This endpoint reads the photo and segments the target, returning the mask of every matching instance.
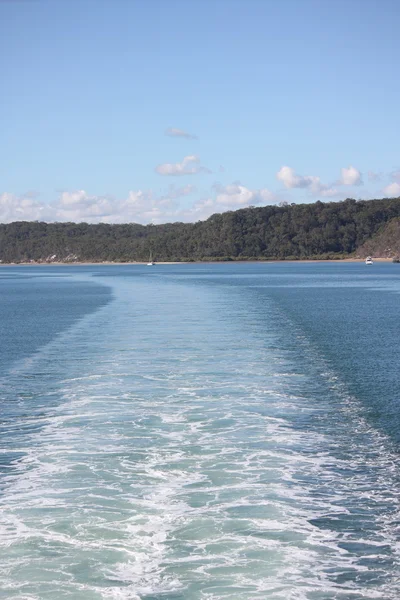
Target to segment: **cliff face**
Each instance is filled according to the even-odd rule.
[[[357,249],[356,254],[358,258],[364,258],[369,255],[372,256],[384,258],[396,258],[400,257],[400,218],[397,217],[392,219],[386,224],[373,236]]]

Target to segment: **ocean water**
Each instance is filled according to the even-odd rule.
[[[397,600],[400,596],[400,264],[311,263],[229,264],[130,266],[0,267],[0,598],[24,600],[224,600],[355,600],[368,599]]]

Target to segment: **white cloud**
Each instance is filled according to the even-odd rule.
[[[219,204],[231,207],[244,207],[256,204],[271,202],[276,201],[276,196],[266,188],[258,190],[251,190],[247,188],[239,183],[235,183],[227,186],[221,186],[217,185],[213,187],[217,190],[216,203]]]
[[[215,198],[208,197],[194,203],[190,208],[180,211],[179,216],[179,220],[187,221],[191,222],[206,219],[215,213],[220,213],[241,208],[245,208],[254,205],[259,204],[276,203],[279,199],[279,197],[266,188],[256,190],[252,190],[238,183],[235,183],[225,186],[217,184],[213,186],[216,193]]]
[[[176,199],[189,195],[195,191],[195,187],[191,185],[180,187],[170,186],[166,194],[160,195],[154,194],[152,190],[144,190],[130,191],[126,199],[115,203],[114,212],[110,217],[107,222],[114,223],[133,222],[142,223],[147,223],[151,222],[157,224],[172,221],[180,220],[179,216],[180,210]]]
[[[165,135],[172,137],[178,137],[188,139],[198,139],[198,136],[195,135],[187,132],[183,130],[176,128],[169,128],[165,131]]]
[[[115,213],[111,218],[111,222],[116,223],[120,223],[124,221],[129,222],[157,222],[162,213],[161,206],[164,211],[170,207],[173,202],[169,199],[165,198],[163,199],[154,197],[152,191],[145,191],[140,190],[129,192],[127,199],[117,204]]]
[[[65,191],[60,194],[56,201],[49,203],[40,202],[27,195],[19,197],[15,195],[7,193],[0,194],[0,222],[6,223],[25,220],[30,221],[38,220],[48,222],[63,221],[96,223],[100,222],[115,223],[135,222],[142,223],[154,222],[161,223],[175,218],[179,211],[178,198],[187,196],[195,191],[195,187],[191,185],[180,187],[170,186],[164,195],[156,195],[150,190],[145,191],[139,190],[129,192],[127,198],[121,200],[110,196],[93,196],[83,190]]]
[[[50,207],[34,199],[29,195],[17,196],[13,194],[5,192],[5,193],[0,194],[0,222],[7,223],[14,221],[31,221],[48,219],[52,220],[52,211]]]
[[[88,202],[89,197],[84,190],[79,190],[72,192],[62,192],[60,196],[59,203],[64,206],[78,205],[82,203]]]
[[[175,176],[188,175],[202,173],[210,173],[211,171],[205,167],[201,166],[199,157],[192,155],[184,157],[181,163],[166,163],[159,165],[154,170],[161,175],[166,176]]]
[[[319,196],[326,197],[332,197],[337,195],[338,191],[334,188],[327,185],[323,184],[318,176],[308,176],[304,178],[309,181],[309,188],[312,193]]]
[[[330,187],[326,186],[323,186],[319,193],[317,192],[318,195],[328,198],[337,196],[339,193],[337,189],[335,188]]]
[[[310,184],[309,177],[303,177],[296,174],[295,173],[294,169],[288,166],[282,166],[280,170],[276,174],[277,179],[283,183],[285,187],[289,189],[296,188],[304,188],[309,187]]]
[[[247,207],[251,205],[271,203],[280,200],[267,188],[252,190],[239,183],[234,183],[226,186],[217,185],[213,186],[214,197],[205,198],[185,207],[179,202],[180,198],[190,196],[195,190],[195,186],[187,185],[180,187],[170,186],[165,194],[156,194],[151,190],[131,190],[125,199],[119,200],[108,197],[91,196],[82,190],[70,192],[63,192],[54,206],[54,212],[51,220],[120,223],[128,222],[147,223],[151,222],[155,224],[178,221],[185,221],[192,222],[208,218],[213,213]]]
[[[115,201],[112,197],[106,196],[93,196],[88,194],[83,190],[69,192],[62,192],[57,202],[52,205],[56,213],[56,219],[74,221],[84,221],[91,222],[101,220],[105,220],[113,214]]]
[[[188,222],[194,222],[207,219],[208,217],[217,212],[222,212],[221,206],[217,206],[213,198],[206,198],[196,202],[190,207],[186,209],[180,210],[176,220]],[[227,211],[227,208],[223,209]]]
[[[347,167],[349,168],[341,168],[341,178],[339,183],[342,185],[346,185],[350,186],[355,185],[362,185],[362,175],[360,171],[352,166]]]
[[[325,197],[331,197],[337,195],[337,190],[322,183],[319,177],[311,175],[309,176],[302,176],[295,173],[294,169],[288,166],[282,166],[276,175],[277,179],[283,183],[285,187],[289,189],[298,188],[305,188],[310,190],[312,194],[319,195]]]
[[[383,189],[383,193],[385,194],[385,197],[400,197],[400,184],[397,182],[393,182],[387,186]]]

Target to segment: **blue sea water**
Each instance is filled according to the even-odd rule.
[[[400,318],[400,266],[395,264],[315,263],[225,264],[140,266],[0,267],[0,598],[24,600],[126,600],[325,600],[398,599],[400,595]]]

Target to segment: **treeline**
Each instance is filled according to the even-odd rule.
[[[253,207],[212,215],[209,219],[195,223],[172,223],[163,225],[62,223],[18,222],[0,225],[0,259],[3,263],[40,261],[88,261],[92,262],[113,261],[147,261],[151,251],[154,259],[159,261],[279,259],[338,258],[352,254],[392,219],[400,216],[400,198],[362,201],[348,199],[342,202],[336,202],[278,206]]]

